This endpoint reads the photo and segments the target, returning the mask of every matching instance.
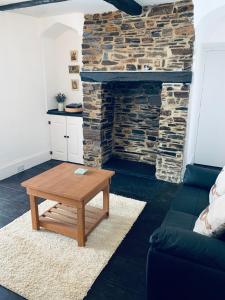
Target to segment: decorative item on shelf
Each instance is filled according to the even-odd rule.
[[[60,93],[55,97],[57,102],[58,102],[58,111],[64,111],[64,103],[66,99],[66,98],[65,94]]]
[[[72,103],[68,105],[67,105],[65,109],[66,112],[74,113],[83,112],[83,108],[81,103]]]
[[[69,68],[69,73],[72,74],[79,74],[80,72],[80,66],[78,65],[70,65]]]
[[[70,53],[71,62],[77,62],[78,58],[78,51],[76,50],[71,50]]]
[[[71,81],[72,90],[79,90],[79,80],[75,79],[77,80],[73,79]]]
[[[151,69],[152,68],[148,65],[144,65],[144,71],[150,71]]]

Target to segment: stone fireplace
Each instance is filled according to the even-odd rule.
[[[151,7],[145,7],[140,17],[127,15],[119,11],[104,14],[86,15],[85,18],[83,44],[83,71],[81,75],[83,81],[84,103],[84,160],[87,165],[100,167],[113,156],[128,160],[140,162],[156,166],[156,178],[172,182],[179,182],[181,178],[189,98],[194,36],[193,23],[193,6],[191,0],[183,0],[173,3]],[[149,67],[149,72],[143,72],[145,64]],[[113,75],[111,79],[106,79],[109,74]],[[188,74],[185,79],[184,73]]]

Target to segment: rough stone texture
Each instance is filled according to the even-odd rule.
[[[161,83],[142,83],[122,83],[114,84],[113,92],[115,99],[114,119],[113,136],[113,155],[123,159],[125,159],[153,164],[155,165],[158,145],[159,120],[161,101]]]
[[[111,84],[104,84],[102,88],[102,133],[101,131],[102,137],[102,163],[106,162],[112,155],[113,149],[113,135],[114,115],[114,103],[115,103],[112,86]]]
[[[121,86],[122,83],[101,84],[83,82],[84,100],[84,160],[86,164],[100,167],[112,154],[138,161],[143,161],[153,164],[156,159],[157,178],[168,181],[175,182],[180,182],[182,167],[187,115],[187,107],[189,95],[189,86],[181,84],[163,84],[161,110],[154,104],[152,95],[145,92],[144,83],[134,91],[131,87],[127,88]],[[181,0],[173,3],[144,8],[142,16],[130,16],[119,11],[102,14],[85,15],[83,43],[83,71],[132,71],[143,70],[145,64],[155,71],[174,71],[191,70],[192,64],[194,35],[193,18],[193,5],[191,0]],[[138,103],[138,101],[146,101],[146,103]]]
[[[85,15],[83,46],[83,61],[84,65],[83,70],[88,71],[107,71],[140,70],[144,68],[144,65],[148,65],[152,70],[166,70],[171,71],[190,70],[192,66],[193,45],[194,39],[193,14],[193,5],[191,0],[183,0],[168,4],[144,7],[142,16],[131,16],[119,11],[102,14]]]
[[[101,140],[102,122],[102,84],[97,83],[95,84],[87,84],[83,83],[83,102],[84,100],[83,108],[84,106],[83,119],[84,149],[84,161],[86,165],[93,166],[101,166],[102,162],[102,148],[101,144],[102,144]]]
[[[111,88],[106,85],[108,84],[94,83],[96,84],[83,83],[84,101],[83,123],[84,145],[84,163],[87,165],[97,167],[101,167],[101,165],[111,157],[112,153],[113,117],[114,117],[114,99],[111,93]]]
[[[84,96],[84,158],[85,164],[99,167],[113,155],[122,158],[136,161],[140,161],[152,164],[156,164],[156,158],[158,142],[159,118],[161,102],[161,83],[155,84],[139,82],[141,83],[119,83],[101,84],[83,83],[85,95]]]
[[[188,106],[190,87],[190,85],[178,84],[163,84],[162,91],[162,102],[159,125],[159,138],[158,153],[156,161],[156,177],[159,179],[171,182],[178,183],[181,181],[183,162],[184,145],[185,143],[186,127]]]

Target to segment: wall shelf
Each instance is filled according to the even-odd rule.
[[[64,112],[59,111],[56,109],[50,109],[52,110],[48,110],[47,113],[47,114],[52,115],[68,116],[77,117],[83,117],[83,113],[82,112],[76,113],[71,113],[63,111]]]

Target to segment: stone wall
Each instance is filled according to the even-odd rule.
[[[115,101],[114,92],[112,84],[103,84],[102,87],[102,146],[102,163],[106,162],[112,155],[113,149],[113,135],[114,115],[114,105]]]
[[[125,159],[144,162],[155,165],[158,145],[159,120],[161,101],[161,84],[143,83],[128,83],[94,84],[84,83],[84,158],[85,164],[93,166],[100,166],[105,162],[113,155]]]
[[[140,70],[144,68],[144,65],[148,65],[153,70],[190,70],[192,66],[192,60],[194,36],[193,17],[193,5],[191,0],[184,0],[162,5],[144,7],[142,16],[131,16],[119,11],[102,14],[85,15],[83,44],[82,48],[83,56],[83,70],[88,71],[96,70],[101,71],[107,71]]]
[[[181,181],[182,170],[183,166],[183,157],[186,132],[186,127],[188,107],[189,96],[190,90],[190,85],[178,84],[163,84],[162,93],[162,103],[160,116],[159,133],[159,138],[158,153],[156,161],[156,174],[157,178],[163,180],[171,182],[178,183]]]
[[[93,84],[83,83],[83,109],[84,107],[83,116],[83,124],[84,146],[84,163],[89,166],[102,166],[102,139],[101,141],[102,135],[102,84]]]
[[[146,83],[142,82],[138,83],[129,83],[120,83],[114,84],[113,92],[115,100],[113,136],[113,155],[123,159],[125,159],[153,164],[155,165],[158,145],[159,120],[161,101],[161,83]]]
[[[132,88],[125,88],[119,83],[104,84],[83,82],[84,100],[84,160],[87,165],[100,166],[114,154],[124,158],[152,163],[156,162],[156,174],[159,179],[174,182],[179,182],[181,177],[186,129],[187,111],[189,95],[189,86],[181,84],[163,84],[161,108],[153,102],[154,97],[150,94],[143,93],[143,87],[131,92]],[[192,64],[194,35],[193,16],[193,5],[191,0],[181,0],[173,3],[144,8],[142,16],[131,16],[119,11],[102,14],[85,15],[83,43],[82,47],[84,71],[135,71],[142,70],[146,64],[152,71],[174,71],[191,70]],[[138,101],[146,100],[146,104],[138,105],[134,98]]]

